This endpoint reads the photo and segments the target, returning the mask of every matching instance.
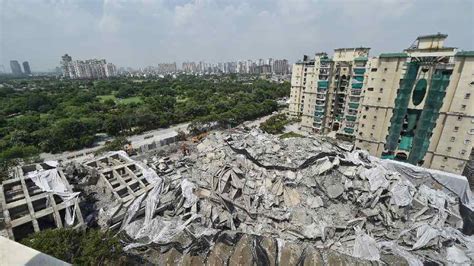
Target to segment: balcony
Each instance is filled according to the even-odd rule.
[[[364,68],[354,68],[354,70],[353,70],[355,75],[363,75],[365,73],[366,69]]]
[[[346,120],[349,121],[355,121],[356,120],[356,116],[354,115],[348,115],[350,114],[346,115]]]
[[[316,96],[316,100],[321,101],[325,101],[326,99],[325,95],[322,95],[320,94]]]
[[[318,88],[323,89],[327,89],[328,87],[328,81],[318,81]]]
[[[349,134],[353,134],[354,130],[355,129],[351,128],[345,127],[344,130],[344,132]]]
[[[317,117],[324,117],[324,113],[326,112],[320,110],[316,110],[314,113],[314,116]]]
[[[325,101],[316,101],[316,104],[314,105],[319,106],[325,106]]]
[[[363,85],[363,83],[352,83],[352,88],[355,89],[361,89]]]
[[[356,109],[359,107],[359,103],[355,103],[349,102],[349,108]]]
[[[364,78],[363,76],[353,76],[353,83],[363,82]]]
[[[313,123],[313,128],[320,129],[322,126],[322,124]]]

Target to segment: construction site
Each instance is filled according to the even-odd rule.
[[[146,149],[116,151],[90,156],[18,166],[0,188],[1,224],[1,235],[17,241],[32,233],[47,229],[66,227],[84,231],[87,227],[98,227],[102,230],[114,232],[122,241],[124,252],[143,258],[146,263],[162,265],[369,265],[376,264],[423,265],[429,263],[470,265],[474,264],[474,200],[466,177],[441,171],[428,169],[401,162],[373,157],[363,150],[355,150],[352,144],[321,136],[283,138],[265,133],[256,128],[241,127],[227,130],[214,130],[188,140],[173,139]]]

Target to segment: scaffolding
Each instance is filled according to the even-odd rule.
[[[431,84],[424,107],[419,120],[413,141],[413,146],[408,158],[408,162],[415,164],[422,160],[428,149],[430,142],[431,133],[435,126],[439,115],[439,111],[442,106],[448,84],[451,75],[450,71],[437,70],[431,80]]]
[[[409,62],[407,70],[404,79],[402,79],[399,92],[395,101],[395,107],[393,111],[393,115],[391,119],[391,125],[388,137],[387,138],[387,150],[393,151],[397,148],[399,139],[402,129],[404,118],[407,112],[407,108],[409,103],[410,97],[416,78],[418,72],[419,66],[418,62]]]

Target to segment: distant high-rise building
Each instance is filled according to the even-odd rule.
[[[13,75],[22,75],[23,73],[20,65],[18,61],[16,60],[11,60],[10,63],[11,71]]]
[[[288,74],[288,60],[285,59],[279,60],[278,59],[273,61],[272,72],[276,74],[283,75]]]
[[[107,63],[105,59],[91,59],[83,61],[81,60],[77,60],[73,61],[71,56],[65,54],[62,58],[61,63],[63,74],[63,76],[72,79],[91,79],[111,77],[116,75],[116,66],[110,63]]]
[[[28,61],[24,61],[23,64],[23,68],[24,72],[26,75],[30,75],[31,74],[31,70],[29,64],[29,62]]]

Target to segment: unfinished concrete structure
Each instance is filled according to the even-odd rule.
[[[34,232],[52,228],[62,228],[68,226],[66,220],[67,208],[73,209],[71,216],[75,217],[72,227],[77,228],[82,227],[84,223],[79,206],[77,197],[67,200],[58,195],[53,192],[47,192],[37,186],[28,173],[35,171],[40,172],[55,169],[46,163],[41,163],[14,168],[14,175],[12,179],[5,180],[0,187],[0,208],[1,206],[4,221],[0,229],[3,234],[11,239],[19,240]],[[68,190],[72,192],[72,190],[64,175],[60,169],[56,169],[59,177]]]
[[[112,194],[116,200],[122,203],[128,203],[152,188],[152,185],[147,180],[143,172],[143,168],[125,156],[124,156],[119,153],[115,153],[110,155],[102,157],[96,160],[87,163],[88,166],[98,170],[100,178],[97,185],[101,185],[107,188],[106,192]]]

